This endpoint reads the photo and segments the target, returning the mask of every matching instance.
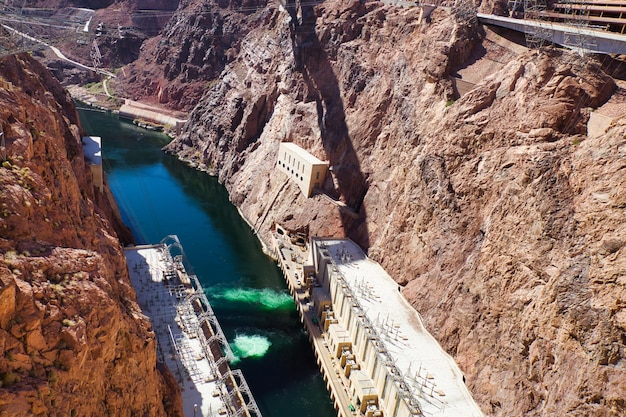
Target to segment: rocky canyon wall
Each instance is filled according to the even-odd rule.
[[[25,54],[0,59],[0,119],[6,143],[6,155],[0,155],[0,367],[0,414],[14,416],[83,416],[130,415],[153,416],[180,415],[180,397],[176,387],[166,385],[164,376],[157,370],[155,340],[148,320],[140,311],[128,275],[123,251],[113,226],[113,210],[105,195],[94,189],[91,173],[84,159],[76,110],[68,94],[42,65]],[[119,232],[123,232],[123,227],[117,218]]]
[[[137,60],[125,68],[113,85],[130,97],[147,101],[154,101],[172,109],[189,111],[198,103],[204,92],[222,72],[227,64],[233,61],[239,53],[242,39],[255,27],[264,25],[270,14],[264,10],[267,0],[238,0],[211,2],[189,0],[181,2],[176,13],[158,36],[148,39],[141,47],[142,52]]]
[[[316,5],[287,3],[286,9],[273,6],[255,13],[232,54],[223,54],[224,72],[203,87],[204,94],[181,135],[167,150],[219,177],[246,218],[266,242],[274,222],[320,236],[350,236],[387,269],[445,349],[454,356],[466,374],[468,386],[486,414],[494,416],[616,416],[626,414],[626,244],[625,118],[616,118],[604,134],[588,138],[585,127],[591,111],[622,92],[592,59],[584,61],[566,51],[495,52],[500,64],[459,99],[452,78],[456,70],[481,58],[472,54],[486,48],[485,33],[472,21],[440,8],[422,23],[416,8],[389,7],[378,2],[330,1]],[[321,193],[307,200],[295,184],[274,168],[280,141],[293,141],[330,165],[330,174]],[[196,45],[200,32],[194,31],[169,42]]]

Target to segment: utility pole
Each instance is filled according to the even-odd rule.
[[[92,50],[90,54],[91,57],[93,61],[93,65],[96,69],[100,67],[101,65],[101,60],[102,56],[99,49],[96,39],[94,39],[92,45]]]

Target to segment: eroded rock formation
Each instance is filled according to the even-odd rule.
[[[567,415],[617,416],[626,412],[626,289],[626,238],[624,165],[626,128],[625,118],[616,120],[605,134],[592,138],[584,134],[589,111],[605,102],[616,90],[615,82],[590,60],[584,63],[564,51],[515,54],[456,102],[450,74],[466,60],[484,36],[472,22],[437,8],[425,24],[419,24],[417,9],[386,6],[374,2],[327,1],[318,5],[288,6],[286,11],[270,8],[262,22],[239,41],[239,52],[195,108],[183,133],[167,150],[219,177],[248,221],[265,241],[274,222],[322,236],[349,236],[358,242],[404,286],[404,294],[423,316],[430,330],[461,365],[471,391],[486,413],[496,416]],[[288,178],[274,169],[279,142],[292,140],[332,166],[322,194],[306,200]]]
[[[128,275],[123,251],[112,223],[114,210],[109,204],[107,197],[94,189],[90,171],[84,160],[76,110],[70,97],[43,66],[25,54],[0,59],[0,119],[6,142],[6,155],[2,152],[0,164],[0,414],[13,416],[164,415],[179,415],[180,397],[175,386],[168,386],[157,368],[155,341],[149,322],[139,309]],[[124,231],[118,218],[118,230]]]
[[[212,85],[211,80],[218,78],[225,66],[239,54],[241,47],[240,41],[255,27],[264,26],[271,15],[265,8],[266,0],[234,0],[230,1],[207,2],[189,1],[182,2],[180,7],[159,36],[150,39],[142,45],[142,53],[137,61],[125,68],[116,82],[120,89],[133,98],[151,101],[155,100],[165,106],[178,110],[190,110],[197,104],[205,90]]]

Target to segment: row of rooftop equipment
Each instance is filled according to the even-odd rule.
[[[309,335],[340,416],[376,417],[380,416],[411,417],[433,414],[444,416],[484,416],[466,388],[463,375],[454,361],[422,326],[418,313],[409,305],[398,290],[398,286],[378,264],[368,259],[361,249],[349,239],[311,238],[306,248],[294,244],[291,233],[276,224],[275,247],[279,261],[296,299],[299,311],[307,327],[309,319],[319,328],[324,344],[319,344],[318,336]],[[336,402],[343,397],[349,402],[350,413],[341,412],[348,406]],[[345,389],[345,396],[331,390]],[[333,368],[328,368],[329,361],[321,357],[329,357]],[[307,259],[298,263],[294,258]],[[336,377],[342,382],[336,385]]]

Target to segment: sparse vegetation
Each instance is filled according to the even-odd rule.
[[[57,382],[57,374],[55,370],[51,370],[47,371],[47,379],[49,384],[53,384]]]
[[[71,327],[77,324],[76,323],[76,322],[72,320],[68,319],[64,319],[62,322],[63,326],[67,327]]]
[[[104,90],[103,86],[101,82],[91,82],[93,83],[88,83],[83,86],[86,90],[93,94],[104,94]]]
[[[13,250],[9,250],[4,254],[4,258],[5,264],[10,265],[11,265],[12,261],[17,261],[18,258],[17,253],[17,252]]]
[[[10,327],[17,324],[21,324],[23,323],[23,319],[19,314],[10,319],[9,323],[9,327]],[[12,272],[15,274],[15,271]],[[17,273],[16,275],[18,275]]]
[[[20,377],[18,374],[11,372],[7,372],[0,374],[0,376],[1,386],[7,388],[5,387],[10,387],[15,384],[19,382],[20,382]]]
[[[206,87],[207,90],[209,90],[213,88],[218,82],[220,80],[216,79],[211,79],[213,80],[208,81]]]
[[[168,396],[164,395],[162,401],[162,403],[165,409],[167,410],[172,406],[172,402]]]
[[[63,371],[67,371],[68,370],[67,366],[57,359],[58,360],[54,360],[53,365],[55,368]]]

